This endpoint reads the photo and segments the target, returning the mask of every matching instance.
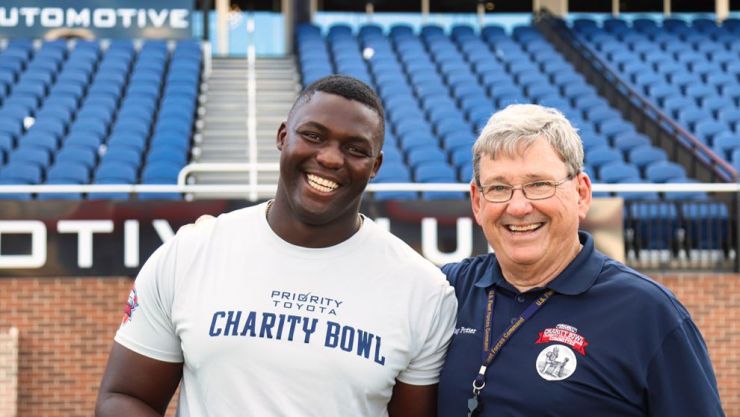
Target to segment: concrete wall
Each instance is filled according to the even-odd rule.
[[[131,283],[129,278],[106,277],[102,278],[0,278],[0,333],[13,326],[19,329],[17,408],[18,416],[74,417],[91,415],[99,383],[114,334],[120,322]],[[719,381],[720,391],[727,417],[740,417],[740,301],[740,274],[685,274],[659,276],[655,277],[672,290],[687,307],[705,336]],[[0,347],[0,359],[5,354]]]

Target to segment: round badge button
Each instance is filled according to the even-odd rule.
[[[577,359],[570,347],[560,344],[554,344],[547,347],[541,351],[536,360],[536,372],[544,379],[550,381],[557,381],[566,379],[573,374],[577,366]]]

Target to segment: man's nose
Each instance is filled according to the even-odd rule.
[[[338,146],[330,144],[325,144],[319,151],[317,155],[317,161],[322,165],[329,168],[337,168],[341,166],[343,162],[343,156],[341,150]]]
[[[529,199],[525,197],[523,190],[520,188],[518,189],[514,189],[511,199],[507,203],[507,212],[514,216],[519,216],[527,214],[531,211],[532,207]]]

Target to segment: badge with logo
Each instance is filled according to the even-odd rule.
[[[541,351],[536,360],[536,368],[539,375],[544,379],[551,381],[556,381],[563,380],[572,375],[577,366],[577,359],[574,351],[586,356],[585,348],[589,345],[585,338],[577,333],[578,330],[572,326],[564,324],[559,324],[554,328],[548,328],[543,331],[539,332],[539,336],[535,343],[540,344],[556,342],[556,344],[550,345]]]
[[[138,297],[135,286],[132,286],[124,311],[124,314],[121,325],[128,323],[132,318],[132,314],[139,305],[138,301]]]
[[[573,374],[577,366],[577,360],[575,355],[569,347],[564,345],[556,344],[547,347],[541,351],[536,360],[536,368],[539,375],[544,379],[550,381],[557,381],[566,379]]]

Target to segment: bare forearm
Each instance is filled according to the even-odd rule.
[[[437,391],[437,385],[419,386],[410,385],[397,381],[390,401],[388,407],[389,417],[436,417],[437,413],[436,407]]]
[[[101,395],[96,405],[95,417],[116,417],[120,416],[135,417],[161,417],[165,414],[156,410],[144,402],[136,398],[127,395],[115,393],[108,393],[110,394]]]

